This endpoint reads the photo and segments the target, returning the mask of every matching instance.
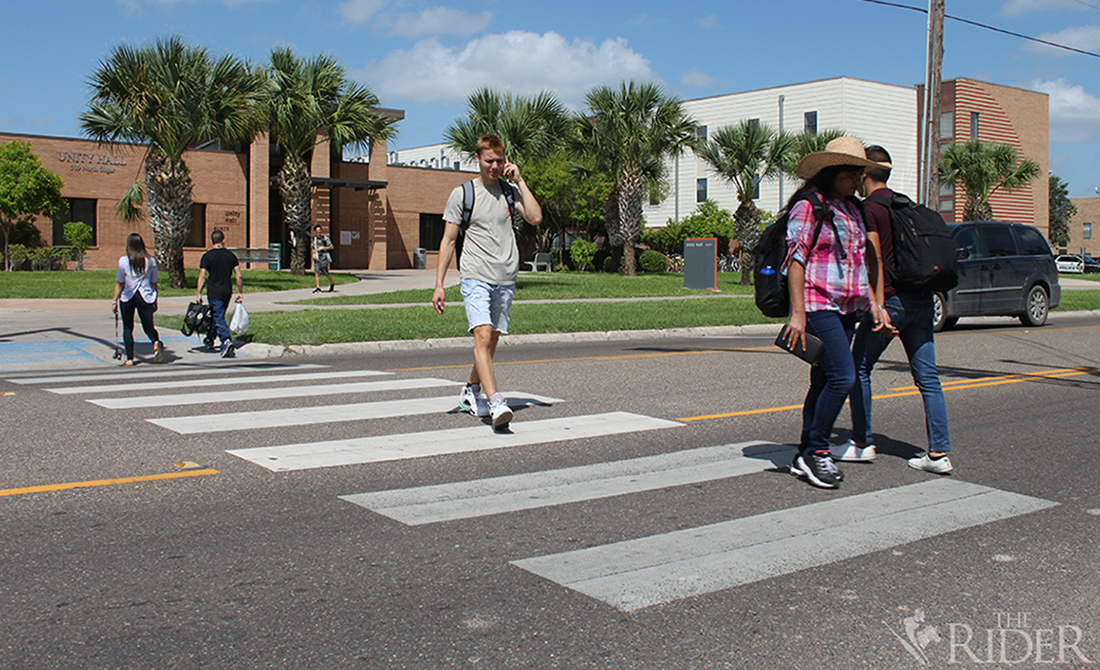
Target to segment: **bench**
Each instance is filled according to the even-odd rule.
[[[268,264],[270,270],[281,270],[281,251],[278,245],[272,245],[272,248],[232,248],[228,249],[237,257],[239,263],[243,264],[260,263],[264,263]]]
[[[540,253],[536,253],[533,261],[526,262],[533,272],[538,272],[540,266],[545,266],[545,272],[551,272],[552,254],[547,252],[542,252]]]

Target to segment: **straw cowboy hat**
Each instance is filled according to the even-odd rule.
[[[832,166],[849,165],[871,168],[892,168],[891,164],[872,161],[866,158],[864,146],[858,138],[846,136],[842,136],[831,141],[827,144],[825,150],[812,153],[803,158],[799,163],[796,170],[798,177],[805,179],[810,179],[814,177],[824,168]]]

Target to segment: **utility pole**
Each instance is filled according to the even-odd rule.
[[[943,49],[943,30],[945,7],[945,0],[929,0],[928,11],[928,47],[926,65],[926,79],[923,106],[924,124],[922,158],[924,176],[921,192],[922,203],[936,211],[939,210],[939,186],[938,173],[941,103],[941,84]]]

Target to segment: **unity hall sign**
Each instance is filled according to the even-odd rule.
[[[127,165],[125,157],[117,155],[57,150],[57,161],[69,164],[69,170],[76,172],[88,172],[110,174],[116,172],[116,166],[123,166]]]

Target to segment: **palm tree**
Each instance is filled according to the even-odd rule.
[[[1013,190],[1027,185],[1030,181],[1039,176],[1040,170],[1038,163],[1028,157],[1021,159],[1017,150],[1009,145],[972,139],[964,143],[951,145],[944,150],[939,160],[939,174],[941,183],[954,183],[961,186],[967,198],[963,213],[964,220],[992,220],[993,212],[989,200],[998,189]]]
[[[396,137],[394,119],[382,116],[377,110],[379,99],[369,89],[350,80],[345,71],[333,58],[323,55],[308,60],[297,57],[290,48],[274,48],[271,53],[268,71],[269,99],[267,106],[266,123],[271,140],[282,148],[286,158],[275,178],[282,201],[286,226],[295,233],[296,241],[291,260],[292,274],[303,274],[309,251],[309,233],[312,223],[310,157],[316,147],[327,140],[333,155],[342,155],[343,149],[369,147],[371,141]]]
[[[666,95],[657,83],[622,82],[618,88],[600,86],[589,92],[586,98],[588,116],[578,119],[579,147],[600,169],[613,177],[616,185],[608,199],[615,198],[616,218],[608,217],[607,227],[611,244],[623,243],[625,275],[635,275],[634,245],[640,236],[643,200],[647,186],[663,177],[665,159],[679,155],[684,149],[692,145],[696,136],[696,123],[685,113],[680,99]]]
[[[741,284],[750,284],[753,270],[753,253],[761,233],[761,214],[754,201],[757,196],[759,182],[763,180],[781,178],[783,174],[793,172],[796,165],[793,161],[795,137],[787,132],[777,132],[755,120],[746,120],[735,126],[721,127],[706,144],[696,149],[697,155],[710,165],[715,172],[733,184],[740,203],[735,213],[735,235],[740,248],[741,262]]]
[[[824,151],[827,144],[832,140],[846,135],[845,131],[838,129],[826,129],[816,132],[804,130],[794,136],[794,144],[791,159],[795,167],[805,156],[818,151]],[[795,176],[792,169],[789,176]]]
[[[508,159],[522,168],[531,161],[550,157],[565,146],[570,126],[570,116],[564,105],[548,90],[530,98],[504,93],[486,87],[475,90],[468,98],[467,116],[456,121],[444,131],[444,139],[455,150],[471,156],[476,153],[477,139],[486,134],[495,134],[504,142]]]
[[[159,265],[168,270],[170,287],[186,287],[183,260],[183,246],[192,223],[192,182],[183,155],[188,148],[217,139],[225,143],[250,140],[255,134],[257,120],[256,109],[263,91],[262,79],[238,59],[229,55],[216,60],[205,48],[188,46],[177,36],[158,40],[153,47],[118,46],[89,79],[93,94],[87,111],[80,116],[81,130],[101,143],[131,142],[147,144],[144,160],[144,186],[137,181],[120,201],[119,212],[126,221],[141,218],[140,204],[146,202],[155,243],[155,254]]]

